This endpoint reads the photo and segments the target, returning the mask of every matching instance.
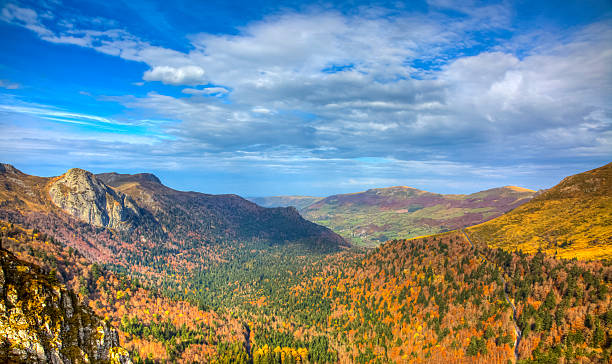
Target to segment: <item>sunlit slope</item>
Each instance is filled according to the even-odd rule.
[[[35,265],[24,262],[8,251],[0,248],[0,337],[2,341],[2,348],[0,352],[0,363],[83,363],[87,362],[116,364],[123,363],[132,363],[126,350],[120,346],[117,332],[107,322],[96,316],[92,310],[81,303],[74,292],[69,290],[62,284],[58,282],[58,276],[55,270],[47,272]],[[3,236],[6,231],[6,226],[2,226]]]
[[[520,249],[526,252],[534,252],[540,249],[549,254],[564,258],[593,259],[612,258],[612,163],[599,168],[568,177],[554,187],[514,210],[491,221],[469,228],[467,233],[481,243],[510,250]]]
[[[362,192],[330,196],[302,209],[301,214],[309,220],[328,227],[355,245],[375,246],[389,239],[407,238],[438,233],[474,225],[494,218],[530,200],[536,192],[512,186],[496,188],[468,195],[446,195],[433,193],[403,186],[373,189]]]

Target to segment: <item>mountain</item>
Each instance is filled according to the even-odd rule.
[[[256,239],[274,242],[299,242],[309,246],[325,249],[332,249],[348,245],[341,237],[326,228],[303,219],[294,207],[263,208],[236,195],[213,195],[194,192],[178,191],[164,186],[155,176],[142,174],[135,175],[110,173],[96,175],[96,178],[110,186],[117,191],[130,197],[141,207],[152,214],[170,238],[185,239],[191,236],[197,236],[201,239],[216,241],[228,241],[238,239]]]
[[[66,241],[92,259],[105,262],[118,262],[127,257],[146,254],[152,259],[154,254],[162,254],[174,251],[180,246],[188,245],[195,250],[211,244],[231,244],[239,242],[263,241],[273,244],[295,243],[321,250],[334,250],[348,245],[342,238],[328,229],[303,219],[294,208],[264,208],[235,195],[212,195],[194,192],[177,191],[164,186],[157,177],[149,174],[124,175],[113,173],[96,175],[78,168],[71,169],[61,176],[48,178],[27,175],[10,165],[2,164],[0,168],[0,218],[27,225],[31,224],[50,232]],[[137,241],[142,247],[136,246]]]
[[[527,363],[609,363],[612,353],[612,267],[608,260],[569,260],[538,252],[496,249],[477,239],[471,231],[457,230],[420,238],[390,240],[373,249],[337,249],[331,252],[312,248],[308,245],[276,242],[260,238],[244,239],[240,213],[224,208],[229,202],[252,209],[249,213],[268,210],[230,195],[218,196],[176,191],[164,186],[153,175],[92,175],[64,180],[62,176],[49,179],[24,175],[15,170],[0,174],[1,208],[0,234],[2,246],[20,260],[41,267],[44,279],[55,277],[106,323],[110,333],[115,327],[121,347],[125,348],[134,362],[281,363],[389,363],[394,362]],[[98,186],[95,198],[75,196],[67,200],[96,216],[114,214],[107,201],[129,210],[117,221],[120,228],[92,225],[87,214],[72,214],[71,205],[57,206],[48,194],[50,187],[62,180],[58,190],[76,194],[80,184]],[[596,173],[583,178],[571,179],[556,192],[552,189],[549,196],[552,200],[606,195],[608,184]],[[519,193],[513,187],[470,195],[475,200],[500,200],[499,195]],[[76,242],[96,244],[100,251],[110,252],[101,265],[97,255],[84,254]],[[400,187],[395,193],[426,199],[436,194]],[[571,202],[566,213],[580,216],[585,206]],[[528,232],[539,221],[527,220],[520,222]],[[398,209],[392,197],[385,198],[387,208]],[[20,218],[27,226],[11,220]],[[381,201],[373,192],[369,198]],[[590,217],[597,220],[601,211]],[[546,192],[537,196],[546,200]],[[221,223],[225,230],[216,230]]]
[[[473,225],[496,217],[528,201],[534,196],[535,192],[527,189],[511,186],[496,188],[468,195],[447,195],[432,193],[405,186],[372,189],[362,192],[329,196],[301,209],[301,213],[306,219],[328,227],[356,245],[372,246],[391,239],[412,237],[432,234]]]
[[[323,197],[303,196],[269,196],[267,197],[252,197],[246,198],[249,200],[261,206],[266,207],[287,207],[292,206],[300,210],[319,201],[323,199]]]
[[[568,177],[552,188],[545,191],[527,203],[495,219],[468,229],[468,233],[474,240],[490,246],[513,250],[517,249],[531,253],[541,250],[549,254],[565,258],[594,259],[612,259],[612,162],[602,167]]]
[[[55,271],[43,272],[39,267],[22,261],[6,250],[0,248],[0,336],[2,340],[0,351],[0,362],[57,363],[97,362],[102,363],[131,363],[127,351],[119,345],[118,333],[86,307],[81,304],[74,293],[58,282]]]

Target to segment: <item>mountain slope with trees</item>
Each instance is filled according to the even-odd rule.
[[[321,285],[304,284],[302,293],[305,301],[315,293],[324,297],[327,319],[322,325],[339,346],[340,357],[356,363],[417,361],[430,363],[457,362],[505,363],[517,359],[523,363],[591,362],[607,363],[612,353],[612,306],[610,291],[612,287],[612,267],[608,261],[585,262],[552,258],[540,252],[533,255],[480,246],[473,247],[459,231],[421,238],[389,241],[352,265],[332,265],[314,280]],[[515,324],[523,335],[515,351],[518,333]],[[506,296],[516,307],[516,318]]]
[[[471,228],[411,239],[391,239],[375,249],[313,249],[311,245],[288,242],[275,244],[265,239],[244,240],[230,233],[218,241],[207,240],[207,228],[185,230],[169,226],[178,222],[186,226],[202,224],[204,214],[224,212],[217,199],[167,189],[152,174],[129,175],[107,174],[96,178],[116,194],[118,203],[131,199],[140,212],[123,220],[129,228],[114,229],[80,221],[49,201],[35,199],[37,189],[27,189],[29,184],[46,186],[49,180],[4,174],[4,197],[11,194],[19,200],[5,198],[4,206],[20,206],[20,213],[30,211],[35,217],[18,226],[9,218],[13,215],[0,224],[3,246],[21,259],[51,272],[110,326],[117,330],[119,342],[128,352],[134,362],[287,363],[394,363],[399,362],[456,363],[609,363],[612,352],[612,267],[607,259],[586,260],[564,259],[539,251],[505,250],[487,245],[486,240],[475,240]],[[587,178],[571,179],[559,189],[574,196],[606,196],[599,186],[605,186],[596,173]],[[116,254],[102,263],[74,247],[75,236],[85,242],[87,236],[99,237],[98,244]],[[156,225],[165,244],[147,238],[137,223],[145,213]],[[165,211],[184,208],[178,216],[196,221],[176,221]],[[220,220],[225,226],[240,225],[242,216]],[[534,221],[523,221],[524,228],[529,228]],[[40,229],[35,223],[44,222],[47,230]],[[120,246],[112,245],[127,236]],[[262,208],[248,202],[255,211]]]
[[[95,176],[110,186],[134,199],[138,205],[150,212],[161,225],[170,238],[183,239],[195,235],[201,238],[218,242],[224,242],[235,239],[250,240],[255,239],[273,242],[297,242],[317,248],[333,250],[347,245],[345,241],[329,229],[303,219],[294,207],[279,208],[263,208],[236,195],[212,195],[195,192],[186,192],[174,190],[165,186],[155,177],[143,178],[143,175],[131,175],[108,173]]]
[[[93,260],[128,264],[156,260],[160,255],[176,253],[178,249],[205,252],[223,245],[253,242],[265,242],[271,244],[301,244],[309,248],[332,252],[348,245],[342,238],[327,228],[304,220],[294,208],[263,208],[236,195],[211,195],[193,192],[176,191],[161,184],[157,178],[151,175],[129,175],[106,174],[97,176],[80,169],[71,169],[62,176],[47,178],[26,175],[10,165],[2,164],[0,168],[0,218],[17,223],[31,224],[58,237]],[[134,244],[144,244],[149,250],[141,249]]]

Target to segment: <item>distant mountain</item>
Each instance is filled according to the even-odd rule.
[[[0,335],[1,339],[0,362],[7,363],[83,363],[87,362],[106,363],[131,363],[128,353],[125,349],[119,346],[119,338],[116,330],[112,329],[108,324],[94,314],[91,309],[81,304],[74,293],[58,282],[55,271],[44,272],[37,266],[21,261],[8,251],[0,249]]]
[[[530,200],[536,193],[532,190],[511,186],[496,188],[468,195],[447,195],[432,193],[405,186],[372,189],[362,192],[329,196],[302,208],[300,212],[307,219],[330,228],[354,244],[372,246],[391,239],[412,237],[433,234],[473,225],[496,217]]]
[[[303,196],[269,196],[267,197],[248,197],[247,199],[263,207],[287,207],[292,206],[300,210],[319,201],[323,199],[323,197]]]
[[[334,250],[348,245],[343,239],[329,229],[304,220],[294,208],[264,208],[235,195],[212,195],[194,192],[183,192],[174,190],[162,185],[158,178],[149,174],[130,175],[111,173],[96,175],[81,169],[75,168],[58,177],[45,178],[27,175],[10,165],[0,164],[0,219],[36,226],[55,235],[81,251],[85,256],[96,261],[110,262],[127,257],[148,255],[150,261],[156,255],[178,252],[180,246],[197,249],[215,244],[229,245],[253,241],[261,241],[273,244],[295,243],[321,250]]]
[[[488,222],[469,228],[468,233],[475,240],[487,245],[511,250],[520,249],[526,252],[535,252],[539,249],[549,254],[567,258],[591,259],[596,258],[612,258],[612,162],[602,167],[565,178],[557,185],[539,195],[529,202],[510,212]]]

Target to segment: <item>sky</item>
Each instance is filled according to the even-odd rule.
[[[510,184],[537,190],[553,186],[564,177],[610,163],[612,157],[612,2],[608,0],[552,1],[464,1],[440,0],[372,2],[234,1],[0,1],[0,162],[12,164],[26,173],[45,176],[59,175],[75,166],[95,172],[154,173],[169,187],[211,193],[233,193],[245,196],[296,195],[324,196],[386,186],[405,185],[437,193],[469,193]]]

